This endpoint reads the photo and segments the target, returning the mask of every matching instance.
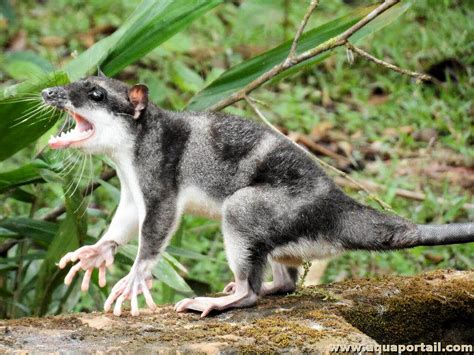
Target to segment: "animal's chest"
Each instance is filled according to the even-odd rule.
[[[206,217],[212,219],[219,220],[221,217],[221,213],[222,203],[212,198],[203,191],[196,187],[192,186],[184,188],[179,194],[178,199],[178,208],[180,209],[180,213],[187,213],[198,216]]]

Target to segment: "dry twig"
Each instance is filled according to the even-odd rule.
[[[352,51],[372,62],[385,67],[398,73],[410,76],[414,78],[418,81],[429,81],[437,83],[438,80],[429,75],[412,71],[405,69],[399,67],[390,63],[384,61],[375,57],[361,49],[355,46],[347,40],[346,44],[345,44],[349,51]]]
[[[339,177],[335,177],[335,181],[340,187],[344,187],[359,190],[361,190],[360,186],[364,187],[363,191],[382,191],[387,190],[385,186],[378,184],[372,181],[359,181],[359,186]],[[395,189],[395,194],[400,197],[417,201],[423,201],[427,199],[426,194],[419,192],[404,189],[400,188]],[[474,210],[474,204],[466,203],[462,206],[464,210]],[[441,204],[445,204],[448,202],[444,199],[438,197],[437,202]]]
[[[218,102],[209,109],[212,111],[217,111],[244,99],[247,95],[260,86],[282,72],[300,63],[332,49],[344,45],[351,36],[356,32],[387,10],[396,4],[401,0],[387,0],[380,5],[365,17],[341,34],[329,40],[314,48],[291,58],[291,60],[286,60],[275,66],[270,70],[266,72],[229,97]],[[299,39],[295,37],[292,47],[296,47]],[[313,1],[310,5],[310,10],[312,5]],[[299,28],[303,30],[304,26]],[[310,15],[312,11],[308,11]]]
[[[220,110],[230,105],[243,99],[248,103],[262,121],[274,131],[288,139],[288,138],[272,125],[260,111],[248,94],[275,76],[299,63],[325,52],[340,46],[346,45],[349,51],[353,51],[365,58],[375,63],[405,75],[408,75],[422,81],[430,81],[435,82],[437,80],[428,75],[406,70],[374,57],[368,53],[353,45],[349,42],[349,38],[356,32],[387,10],[399,2],[399,0],[386,0],[379,6],[361,20],[341,34],[304,53],[297,55],[297,46],[306,25],[311,15],[318,5],[319,0],[312,0],[296,33],[286,60],[271,69],[226,99],[221,100],[211,107],[211,110]],[[321,165],[331,170],[348,181],[352,186],[356,186],[360,190],[365,191],[369,197],[379,203],[385,209],[394,212],[392,208],[369,189],[342,171],[325,162],[304,149],[299,145],[292,141],[296,146],[302,150]],[[329,154],[325,149],[322,153],[336,158],[333,154]],[[316,151],[319,147],[313,146]]]
[[[303,33],[308,21],[315,9],[318,5],[319,4],[319,0],[311,0],[311,2],[306,13],[303,18],[302,22],[299,27],[293,40],[287,59],[291,61],[294,57],[296,57],[297,50],[297,46],[301,36]]]

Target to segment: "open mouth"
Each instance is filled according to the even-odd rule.
[[[76,123],[75,127],[66,132],[62,132],[59,136],[51,136],[48,142],[49,146],[54,149],[66,148],[75,143],[82,142],[90,138],[94,133],[94,125],[85,118],[77,113],[70,111],[66,110],[67,113],[73,118]]]

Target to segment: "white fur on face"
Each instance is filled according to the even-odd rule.
[[[85,141],[71,144],[71,148],[78,148],[86,152],[96,154],[105,154],[112,157],[126,153],[131,155],[135,141],[133,135],[128,132],[126,125],[122,121],[123,118],[115,116],[104,109],[90,108],[82,108],[73,110],[88,120],[94,127],[94,135]]]

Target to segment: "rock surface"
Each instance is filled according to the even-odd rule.
[[[412,277],[389,276],[384,278],[352,280],[319,287],[305,287],[293,295],[269,297],[261,300],[257,307],[226,312],[202,319],[196,313],[176,314],[171,306],[163,306],[153,313],[144,311],[137,318],[126,314],[121,317],[100,313],[60,315],[61,316],[0,321],[0,352],[123,352],[204,353],[265,353],[272,352],[305,353],[328,352],[331,345],[365,344],[372,345],[387,343],[393,344],[443,341],[447,343],[471,343],[474,338],[474,272],[446,271],[437,271]]]

